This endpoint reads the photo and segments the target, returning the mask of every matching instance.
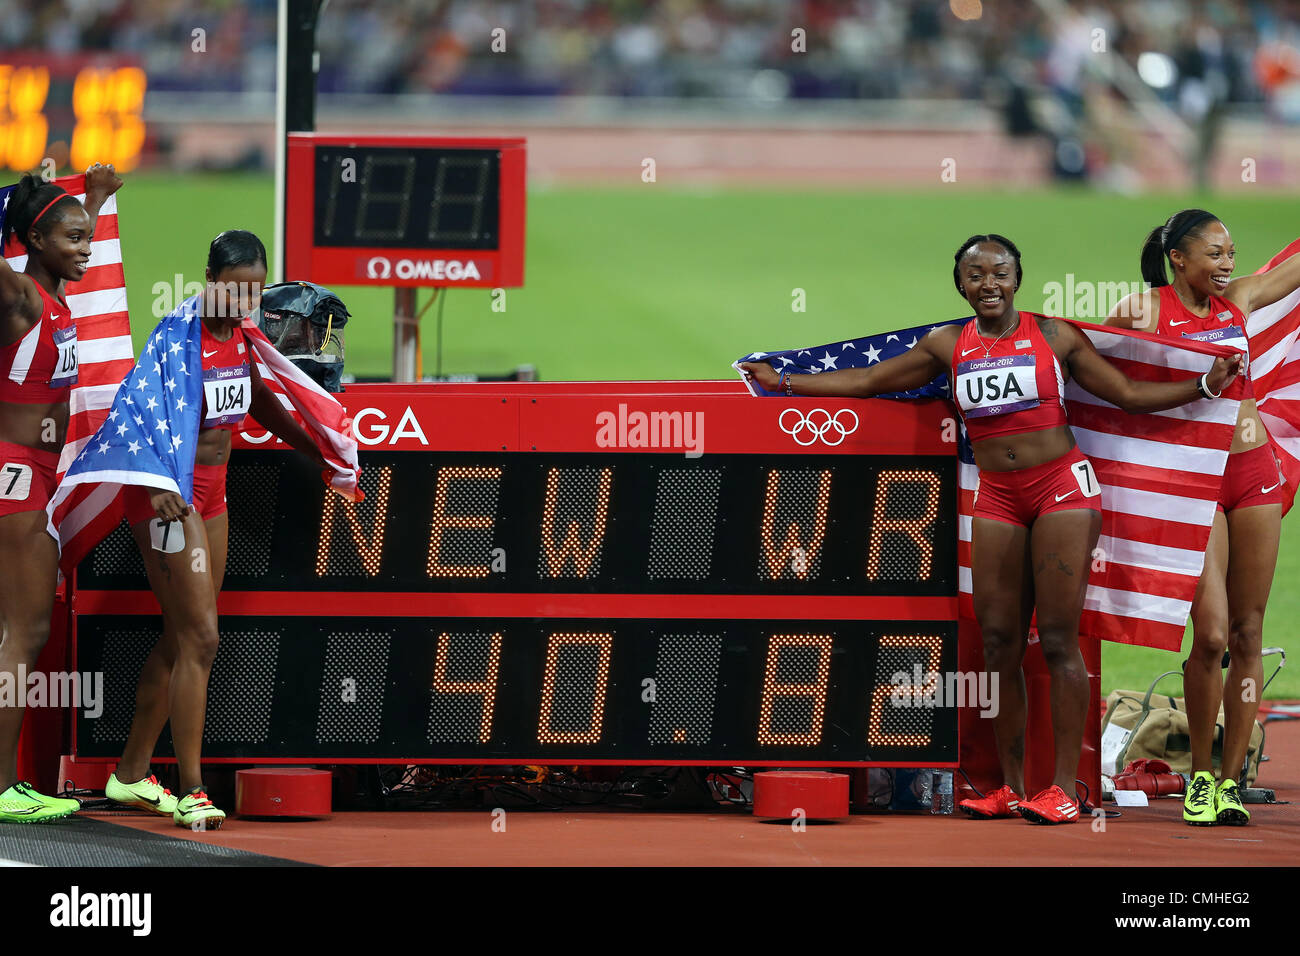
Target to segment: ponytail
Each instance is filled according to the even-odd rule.
[[[1161,236],[1164,231],[1164,226],[1158,226],[1149,233],[1142,247],[1141,256],[1141,276],[1153,288],[1169,285],[1165,264],[1166,256],[1162,245]]]

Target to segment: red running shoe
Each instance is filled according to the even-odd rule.
[[[1020,801],[1018,809],[1021,815],[1032,823],[1053,824],[1073,823],[1078,820],[1079,809],[1075,802],[1059,787],[1054,785],[1038,794],[1033,800]]]
[[[1008,818],[1016,816],[1020,798],[1007,784],[981,798],[960,801],[959,808],[974,819],[987,819]]]

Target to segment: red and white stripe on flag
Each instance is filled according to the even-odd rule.
[[[1252,377],[1260,418],[1269,434],[1275,452],[1283,469],[1286,499],[1284,513],[1292,507],[1300,481],[1300,341],[1300,289],[1279,301],[1253,311],[1247,321],[1247,332],[1250,343]],[[1300,239],[1296,239],[1256,272],[1262,273],[1300,252]]]
[[[361,501],[364,495],[359,488],[358,446],[351,429],[351,421],[341,403],[282,355],[275,348],[251,319],[246,319],[242,327],[252,347],[258,370],[264,382],[288,412],[311,434],[333,473],[329,481],[330,487],[351,501]]]
[[[116,197],[111,195],[102,207],[97,218],[88,271],[83,280],[65,285],[65,297],[76,325],[78,344],[78,380],[70,394],[70,416],[66,443],[60,458],[58,472],[60,477],[105,418],[119,384],[134,364],[119,232]],[[25,248],[12,237],[3,252],[14,271],[24,271],[27,263]],[[85,177],[80,174],[53,180],[80,201],[84,201]]]
[[[1203,562],[1244,386],[1239,379],[1216,401],[1195,401],[1171,410],[1131,415],[1083,390],[1072,381],[1066,387],[1067,415],[1078,446],[1090,459],[1102,487],[1103,522],[1080,623],[1080,633],[1095,638],[1176,650],[1180,647]],[[1231,354],[1230,349],[1075,322],[1101,354],[1132,378],[1147,381],[1181,380],[1208,370],[1215,356]],[[961,614],[972,617],[970,555],[971,523],[978,468],[959,462],[959,578]]]

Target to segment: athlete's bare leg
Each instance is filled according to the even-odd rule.
[[[1229,623],[1227,576],[1229,557],[1229,536],[1226,515],[1216,512],[1207,548],[1202,575],[1198,582],[1192,607],[1193,643],[1183,671],[1193,773],[1201,771],[1212,772],[1212,748],[1217,717],[1223,695],[1222,658],[1228,645]]]
[[[30,673],[48,640],[56,584],[58,551],[55,541],[46,531],[46,512],[42,510],[0,516],[0,552],[11,557],[0,576],[0,613],[3,617],[3,635],[0,639],[0,674],[6,674],[16,692],[14,706],[0,706],[0,793],[17,782],[17,751],[24,711],[26,684],[17,682],[20,666]]]
[[[1278,556],[1282,511],[1281,504],[1239,508],[1228,514],[1229,552],[1227,588],[1230,617],[1228,644],[1230,659],[1222,694],[1225,717],[1222,776],[1234,779],[1244,786],[1241,772],[1258,710],[1263,681],[1261,652],[1264,615]]]
[[[131,529],[144,559],[149,581],[162,609],[164,637],[174,641],[174,657],[166,685],[166,714],[170,719],[173,742],[179,768],[181,793],[201,786],[201,748],[209,674],[218,646],[217,610],[209,543],[203,521],[193,510],[182,522],[187,543],[181,551],[169,555],[151,548],[148,520],[140,522]],[[133,761],[139,759],[137,750],[146,747],[150,756],[165,720],[159,721],[158,695],[161,687],[155,663],[147,691],[145,722],[134,722],[128,743]],[[165,660],[168,648],[154,650]]]
[[[1024,741],[1027,704],[1022,662],[1027,643],[1027,631],[1033,608],[1034,594],[1028,551],[1029,530],[1021,526],[985,518],[974,518],[972,524],[972,584],[974,608],[982,635],[986,668],[997,680],[998,708],[993,727],[1004,783],[1020,795],[1024,795]]]
[[[1090,693],[1087,671],[1079,648],[1078,627],[1093,556],[1101,526],[1101,514],[1088,508],[1050,512],[1037,518],[1030,533],[1036,601],[1038,633],[1050,677],[1053,732],[1055,747],[1054,784],[1073,798]]]

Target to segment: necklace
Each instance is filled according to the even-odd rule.
[[[986,345],[984,343],[984,337],[980,332],[977,324],[976,329],[977,339],[980,345],[984,348],[986,355],[986,359],[990,358],[992,349],[1000,340],[1019,326],[1019,317],[1017,313],[1015,322],[1000,334],[990,343]]]

